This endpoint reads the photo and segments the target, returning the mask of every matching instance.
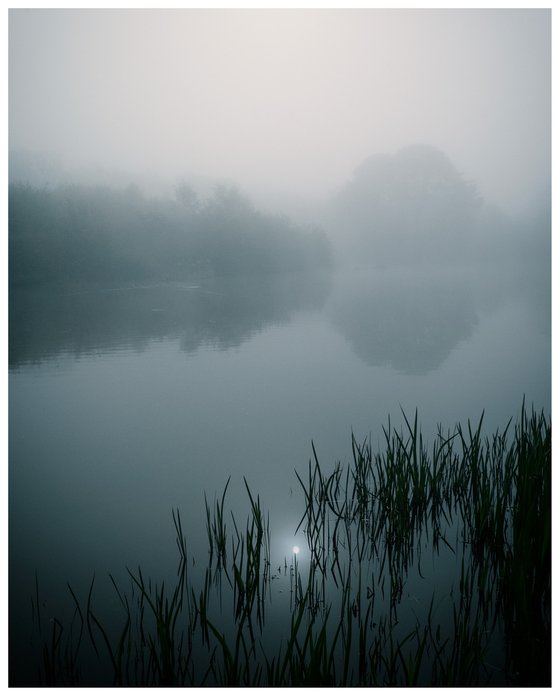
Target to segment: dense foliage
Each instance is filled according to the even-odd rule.
[[[119,190],[100,187],[66,186],[39,189],[15,183],[9,190],[9,246],[10,280],[12,284],[86,281],[169,281],[239,273],[271,273],[322,267],[331,263],[326,239],[319,231],[302,231],[285,218],[265,214],[255,209],[248,200],[233,188],[218,187],[209,199],[200,200],[190,188],[183,186],[177,190],[175,199],[148,198],[135,185]]]

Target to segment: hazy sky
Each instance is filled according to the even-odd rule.
[[[475,180],[484,196],[504,206],[523,204],[548,180],[550,164],[550,91],[551,66],[550,10],[11,10],[9,17],[9,127],[11,147],[52,151],[77,164],[94,163],[173,176],[191,174],[234,179],[246,192],[269,190],[319,196],[344,182],[362,159],[376,152],[390,152],[412,143],[430,143],[443,149],[469,179]]]

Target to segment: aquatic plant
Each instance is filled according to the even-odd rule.
[[[122,613],[120,628],[109,627],[93,603],[93,580],[83,601],[69,585],[73,614],[66,628],[59,618],[46,628],[42,618],[38,579],[32,604],[35,630],[41,638],[40,680],[47,685],[91,684],[91,664],[107,685],[180,686],[394,686],[551,685],[551,516],[551,427],[544,414],[527,414],[524,403],[517,423],[490,437],[483,437],[483,420],[437,435],[431,447],[422,436],[417,419],[404,418],[404,432],[386,425],[384,447],[374,454],[370,440],[359,441],[352,435],[352,459],[327,471],[321,467],[314,445],[306,476],[297,472],[305,509],[297,526],[305,535],[309,552],[305,561],[295,556],[272,574],[271,529],[260,502],[244,479],[248,513],[243,525],[225,510],[229,481],[211,506],[205,497],[208,555],[201,571],[189,555],[179,510],[172,511],[180,562],[173,585],[144,578],[141,568],[128,572],[130,587],[126,592],[109,576]],[[279,583],[287,589],[283,599],[271,590]]]

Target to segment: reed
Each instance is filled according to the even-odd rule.
[[[271,585],[281,580],[270,572],[272,556],[270,525],[259,498],[244,479],[248,513],[243,523],[225,511],[229,481],[211,506],[205,496],[208,555],[204,574],[192,577],[188,570],[192,564],[178,509],[173,516],[179,560],[175,584],[153,583],[140,570],[128,572],[130,587],[126,592],[109,576],[122,613],[121,629],[109,630],[97,610],[93,610],[93,581],[84,603],[69,586],[74,612],[67,631],[57,618],[46,631],[40,609],[38,581],[32,602],[34,626],[44,645],[40,678],[46,685],[88,683],[78,666],[87,639],[107,673],[107,684],[161,686],[411,686],[550,685],[551,427],[544,414],[527,413],[524,402],[517,423],[489,437],[484,436],[482,419],[444,434],[440,429],[431,445],[421,434],[417,414],[409,420],[403,412],[404,428],[384,427],[384,448],[374,454],[370,440],[351,439],[351,460],[328,471],[321,466],[314,444],[306,475],[296,472],[303,500],[303,513],[296,530],[303,529],[308,545],[308,561],[302,570],[296,556],[290,566],[284,561],[284,581],[289,583],[289,607],[284,603],[285,627],[273,624]],[[270,632],[279,637],[271,648]]]

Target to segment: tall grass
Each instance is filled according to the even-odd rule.
[[[273,574],[270,524],[259,499],[244,480],[249,512],[243,523],[225,512],[228,483],[211,506],[205,498],[208,551],[204,573],[191,578],[192,563],[178,510],[172,512],[180,561],[173,587],[146,579],[140,569],[128,571],[130,586],[126,592],[110,577],[122,614],[121,629],[110,631],[93,606],[93,581],[83,601],[69,587],[75,614],[66,630],[56,618],[47,630],[41,618],[38,583],[33,601],[35,628],[43,643],[42,663],[38,666],[43,683],[71,685],[89,682],[79,668],[84,642],[88,642],[113,685],[177,686],[182,685],[258,686],[396,686],[551,685],[551,517],[551,427],[544,414],[527,414],[524,403],[517,423],[484,438],[482,421],[439,434],[430,445],[423,439],[416,414],[399,432],[388,423],[383,448],[374,454],[370,440],[351,439],[352,459],[327,471],[321,466],[314,445],[306,476],[297,472],[304,508],[299,524],[308,542],[307,561],[284,561],[284,581],[289,589],[289,604],[270,591],[282,573]],[[274,604],[282,602],[281,621]]]

